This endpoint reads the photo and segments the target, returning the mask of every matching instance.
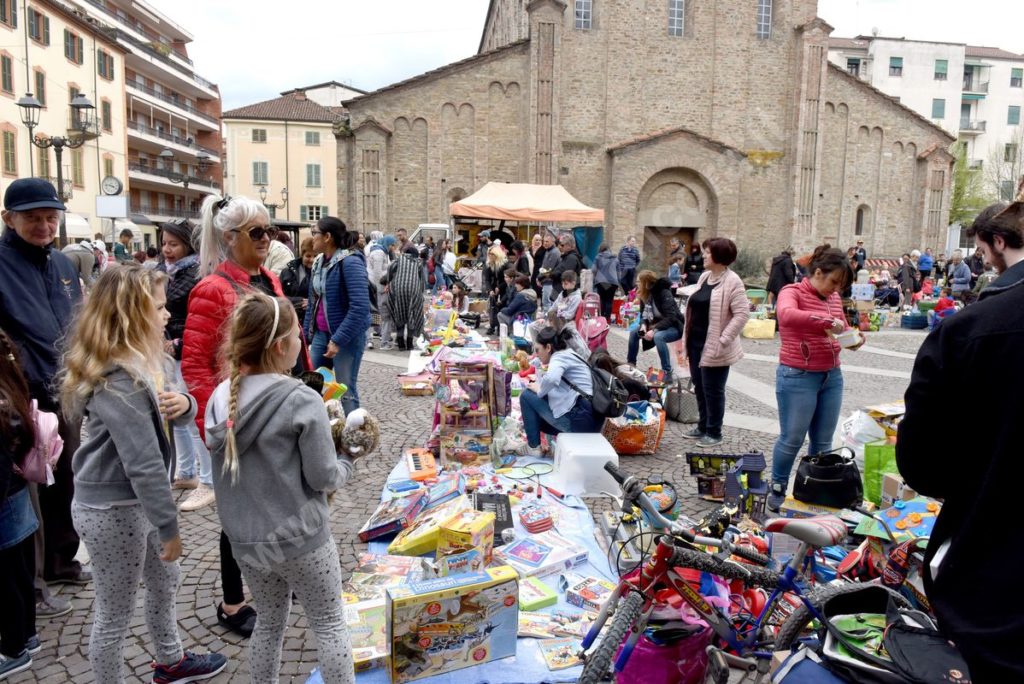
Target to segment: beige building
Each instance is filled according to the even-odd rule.
[[[96,215],[96,197],[100,192],[100,180],[109,175],[124,178],[127,167],[127,143],[122,113],[126,102],[123,65],[126,52],[109,30],[68,9],[65,5],[47,0],[22,3],[0,2],[0,149],[2,156],[0,171],[0,193],[14,179],[32,176],[45,177],[57,186],[57,163],[54,149],[40,149],[32,144],[17,101],[30,92],[42,105],[34,137],[68,136],[72,121],[71,99],[83,93],[95,107],[88,117],[88,140],[79,149],[64,148],[61,164],[68,210],[65,217],[68,239],[93,238],[94,233],[104,229],[104,223]],[[77,131],[70,136],[79,139]]]
[[[830,26],[817,16],[817,0],[731,0],[705,4],[682,0],[491,0],[478,55],[345,102],[351,118],[338,150],[339,214],[361,229],[412,227],[419,223],[446,221],[448,203],[492,181],[560,183],[585,204],[606,209],[606,239],[616,246],[637,234],[649,254],[675,234],[685,241],[719,235],[733,237],[742,247],[768,254],[791,243],[800,248],[827,241],[845,247],[862,238],[871,254],[896,254],[912,247],[941,244],[948,216],[952,137],[939,127],[828,62]]]
[[[265,203],[272,208],[277,219],[312,222],[324,216],[335,214],[337,209],[337,143],[334,126],[343,112],[340,102],[363,92],[333,82],[283,92],[280,97],[231,110],[223,114],[227,161],[225,186],[229,194],[259,198],[261,189],[266,191]]]

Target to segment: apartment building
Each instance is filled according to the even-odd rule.
[[[126,105],[123,68],[126,52],[111,30],[70,7],[50,0],[23,2],[0,0],[0,153],[0,193],[15,179],[32,176],[43,177],[58,186],[56,150],[32,145],[31,138],[69,137],[75,140],[86,139],[79,148],[64,147],[60,165],[66,202],[65,229],[69,240],[92,237],[96,231],[110,235],[111,230],[135,225],[121,220],[116,225],[97,216],[95,197],[101,193],[100,181],[107,176],[124,178],[127,168],[127,146],[122,113]],[[38,122],[31,135],[18,102],[29,95],[39,101]],[[69,104],[79,94],[85,95],[96,109],[75,114]]]
[[[1016,180],[1024,170],[1021,155],[1024,138],[1021,115],[1024,104],[1024,56],[997,48],[874,36],[859,36],[855,38],[830,38],[828,60],[942,127],[965,143],[971,166],[982,171],[989,191],[1006,199],[1012,197]]]
[[[221,100],[218,86],[200,76],[188,54],[188,44],[194,39],[187,30],[143,0],[68,0],[79,12],[110,27],[120,49],[125,52],[122,65],[124,85],[124,105],[116,116],[125,130],[127,145],[126,183],[133,220],[140,224],[156,224],[178,217],[197,218],[202,197],[212,191],[219,191],[223,181],[221,168],[222,144],[220,128]]]
[[[227,111],[222,116],[226,140],[225,186],[229,194],[261,198],[277,220],[312,222],[337,212],[337,142],[333,128],[345,113],[339,102],[364,93],[335,81],[282,92],[280,97]]]

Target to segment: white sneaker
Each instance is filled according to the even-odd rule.
[[[525,443],[516,450],[518,455],[524,457],[543,457],[544,454],[540,447],[532,447]]]
[[[373,350],[374,349],[374,345],[372,341],[373,340],[368,339],[366,345],[365,349],[369,350]]]
[[[185,500],[180,506],[180,510],[185,512],[198,510],[214,503],[215,499],[214,489],[206,485],[200,484]]]

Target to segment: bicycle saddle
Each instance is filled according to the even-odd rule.
[[[832,515],[823,515],[809,518],[797,519],[778,518],[769,520],[765,527],[766,531],[786,534],[796,539],[816,547],[825,547],[837,544],[844,540],[847,535],[847,526],[841,519]]]

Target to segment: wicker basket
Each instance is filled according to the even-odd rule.
[[[642,425],[634,424],[620,424],[617,419],[606,419],[601,433],[609,442],[619,455],[650,455],[656,453],[664,431],[666,414],[664,410],[658,410],[659,418],[656,422]]]

